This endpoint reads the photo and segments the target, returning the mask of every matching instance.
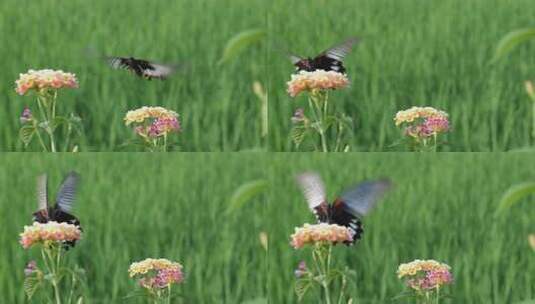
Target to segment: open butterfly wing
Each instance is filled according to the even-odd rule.
[[[391,182],[388,180],[382,180],[378,181],[370,181],[364,182],[352,189],[342,194],[339,200],[343,202],[343,206],[345,210],[356,216],[361,217],[365,216],[372,209],[391,186]]]
[[[66,177],[61,185],[57,195],[56,202],[56,207],[60,210],[64,212],[71,213],[75,199],[76,192],[79,181],[79,175],[75,172],[70,172]]]
[[[151,68],[147,68],[143,70],[143,75],[146,76],[144,77],[165,79],[166,78],[174,72],[174,68],[170,66],[166,65],[153,63],[149,63],[149,64]]]
[[[352,37],[342,43],[332,47],[321,53],[318,57],[323,56],[325,56],[329,58],[340,62],[350,53],[352,49],[354,44],[355,44],[359,41],[356,37]]]
[[[38,210],[48,210],[48,199],[47,178],[47,174],[43,174],[37,177],[37,194]]]
[[[325,187],[319,175],[311,172],[307,172],[297,176],[297,181],[304,195],[309,207],[315,214],[319,221],[324,222],[328,220],[329,207],[326,196]]]

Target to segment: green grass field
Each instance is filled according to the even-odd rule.
[[[531,102],[524,91],[523,81],[534,78],[533,43],[525,45],[494,65],[489,64],[498,41],[508,32],[514,29],[532,26],[534,3],[528,0],[511,1],[489,0],[458,0],[436,1],[406,0],[401,1],[379,0],[291,1],[278,0],[271,1],[269,23],[271,57],[268,72],[270,87],[270,148],[275,151],[289,151],[293,149],[289,135],[291,125],[290,118],[295,108],[307,106],[304,95],[293,100],[286,93],[286,84],[293,69],[289,60],[276,53],[277,48],[285,48],[300,55],[313,56],[353,35],[361,37],[363,42],[344,60],[351,82],[351,88],[331,94],[331,100],[338,108],[354,118],[356,127],[351,145],[352,151],[374,151],[397,150],[389,146],[399,139],[400,133],[393,124],[393,117],[396,112],[414,105],[429,105],[449,112],[453,130],[447,138],[449,145],[442,149],[448,151],[500,151],[524,147],[530,145]]]
[[[292,177],[303,170],[317,170],[324,177],[330,198],[360,180],[389,177],[396,186],[366,220],[363,240],[354,247],[338,246],[335,251],[336,263],[347,265],[357,271],[357,281],[348,288],[355,303],[387,303],[403,289],[395,274],[398,264],[418,258],[433,258],[452,265],[455,282],[448,292],[455,298],[450,303],[512,303],[535,297],[533,253],[527,243],[527,235],[534,232],[535,209],[527,202],[514,207],[502,217],[495,217],[494,213],[501,195],[511,185],[533,179],[533,171],[526,164],[534,161],[528,154],[496,155],[491,154],[423,156],[406,154],[390,155],[297,155],[178,154],[161,157],[138,154],[99,154],[70,157],[13,154],[1,156],[0,182],[5,190],[0,206],[3,227],[0,234],[0,244],[4,249],[0,255],[0,291],[6,303],[23,303],[23,267],[30,258],[37,258],[37,251],[25,251],[18,243],[18,235],[30,221],[36,204],[34,185],[37,174],[48,172],[52,194],[64,173],[72,169],[81,173],[82,182],[75,214],[81,218],[85,237],[68,256],[87,270],[86,303],[119,303],[136,285],[128,276],[127,269],[131,262],[148,257],[167,257],[184,263],[187,279],[180,289],[187,303],[241,303],[248,300],[266,298],[272,303],[295,303],[293,271],[299,261],[308,255],[307,249],[298,252],[289,246],[289,237],[295,227],[314,220]],[[234,212],[226,213],[232,194],[247,181],[268,178],[270,191],[253,198]],[[261,231],[269,234],[269,248],[267,255],[259,240]],[[304,303],[317,303],[312,292]]]
[[[145,105],[160,105],[177,111],[181,116],[184,132],[176,137],[181,151],[230,151],[256,149],[264,147],[259,118],[261,104],[251,89],[254,81],[265,83],[265,50],[259,45],[242,53],[239,60],[217,65],[227,41],[241,31],[252,28],[264,28],[266,20],[265,1],[249,0],[152,1],[148,2],[139,0],[115,2],[100,0],[90,2],[78,0],[66,2],[56,0],[22,3],[16,0],[9,0],[0,2],[0,31],[5,42],[0,50],[3,61],[0,79],[0,119],[3,123],[0,133],[0,151],[24,150],[18,138],[19,117],[24,106],[34,104],[34,100],[29,97],[20,97],[14,91],[14,83],[19,74],[31,69],[53,68],[76,73],[80,83],[79,90],[61,91],[60,110],[63,114],[72,108],[82,117],[85,131],[80,147],[82,151],[128,151],[134,149],[121,147],[124,142],[132,138],[132,132],[124,126],[123,118],[126,111]],[[115,71],[96,58],[87,56],[87,47],[108,55],[144,58],[166,63],[185,64],[185,69],[166,81],[145,81],[123,71]],[[37,145],[29,150],[40,151]]]
[[[529,155],[450,154],[428,157],[413,154],[383,155],[285,155],[276,155],[270,164],[273,181],[266,218],[270,221],[269,292],[271,303],[297,303],[292,287],[295,280],[293,271],[301,259],[310,259],[308,250],[294,250],[289,244],[289,237],[295,227],[314,221],[314,216],[309,212],[303,197],[292,177],[305,170],[317,170],[322,175],[331,199],[345,189],[362,180],[389,177],[396,186],[364,222],[363,240],[354,247],[339,246],[335,249],[336,263],[346,265],[357,271],[356,283],[349,285],[355,303],[415,303],[390,300],[403,291],[403,284],[396,276],[397,265],[417,259],[436,259],[447,263],[452,267],[455,282],[448,292],[454,298],[444,303],[513,303],[535,298],[535,273],[534,254],[527,241],[527,234],[535,232],[535,209],[530,201],[516,206],[502,217],[493,217],[501,195],[513,184],[533,180],[533,170],[527,164],[534,160]],[[313,292],[303,303],[318,303]]]
[[[258,233],[267,230],[263,215],[265,197],[257,197],[237,212],[226,213],[230,196],[243,183],[263,176],[260,168],[252,165],[259,160],[249,156],[204,154],[192,155],[188,154],[157,158],[147,154],[107,154],[54,157],[36,154],[30,155],[17,154],[0,156],[0,183],[4,190],[0,206],[2,225],[0,232],[0,291],[2,303],[24,303],[23,270],[26,262],[39,256],[38,250],[26,251],[18,244],[18,235],[31,221],[31,213],[36,210],[35,177],[42,172],[48,172],[50,193],[54,196],[63,174],[76,169],[81,175],[82,181],[75,212],[80,218],[84,231],[83,240],[67,255],[87,271],[86,303],[143,303],[123,300],[136,286],[135,280],[129,279],[127,270],[131,262],[150,257],[164,257],[181,262],[185,266],[186,282],[180,289],[186,303],[239,303],[266,296],[267,277],[266,252],[259,242]]]

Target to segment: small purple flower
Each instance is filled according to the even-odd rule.
[[[24,271],[25,276],[30,276],[36,272],[37,270],[37,266],[36,262],[32,260],[32,261],[29,262],[25,268]]]
[[[30,109],[26,107],[23,111],[20,117],[20,120],[21,124],[24,124],[32,120],[33,118],[32,113]]]
[[[304,109],[302,108],[297,108],[294,113],[294,114],[291,119],[292,123],[296,124],[301,122],[305,121],[306,118],[304,114]]]
[[[301,261],[298,265],[298,268],[294,271],[296,278],[300,278],[304,276],[308,271],[305,261]]]

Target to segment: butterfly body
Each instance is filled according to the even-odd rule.
[[[305,71],[312,72],[318,70],[333,71],[345,74],[346,70],[342,62],[345,57],[352,49],[353,45],[357,42],[357,38],[351,38],[340,44],[330,48],[315,57],[309,57],[307,58],[294,55],[289,56],[297,71]]]
[[[79,180],[79,175],[74,172],[70,172],[65,178],[59,189],[56,199],[56,203],[53,205],[48,202],[48,194],[47,175],[40,175],[37,180],[37,189],[38,211],[33,213],[33,222],[46,223],[52,221],[71,224],[76,226],[81,230],[82,230],[79,219],[71,213],[74,202],[77,187]],[[76,242],[67,242],[66,245],[70,246],[74,246]]]
[[[115,69],[124,69],[128,70],[138,76],[150,80],[154,78],[164,80],[174,72],[174,68],[168,65],[159,64],[151,62],[147,60],[141,59],[137,59],[133,57],[110,57],[105,59],[107,59],[110,66]]]
[[[302,59],[298,61],[294,64],[297,71],[305,71],[312,72],[318,70],[333,71],[345,74],[346,70],[342,62],[325,56],[321,56],[314,58],[308,58]]]
[[[321,179],[316,173],[303,173],[297,179],[299,184],[304,194],[310,208],[316,216],[318,222],[323,223],[335,224],[349,228],[353,233],[353,240],[347,243],[348,245],[352,244],[359,240],[364,232],[363,228],[362,219],[373,207],[377,202],[390,187],[390,182],[386,180],[363,182],[352,189],[344,193],[330,204],[327,201],[325,188]]]

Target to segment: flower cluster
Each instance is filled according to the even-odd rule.
[[[347,87],[349,83],[348,78],[344,74],[333,71],[316,70],[312,72],[305,71],[301,71],[297,74],[293,74],[290,81],[287,84],[288,88],[287,91],[290,96],[294,97],[304,91],[313,91],[332,89],[338,89]]]
[[[178,115],[175,111],[168,110],[162,107],[145,107],[147,106],[128,112],[124,118],[126,125],[135,124],[139,124],[134,129],[137,134],[144,137],[156,138],[167,134],[171,132],[180,132],[180,123],[178,119]]]
[[[453,280],[452,274],[450,272],[450,267],[446,264],[438,262],[434,260],[416,260],[409,263],[403,264],[400,265],[397,273],[399,278],[407,278],[406,282],[409,287],[417,291],[426,290],[430,290],[438,288],[444,285],[450,284]]]
[[[75,74],[71,73],[67,73],[60,70],[42,69],[44,70],[30,70],[26,74],[20,74],[18,81],[16,79],[16,92],[20,95],[25,95],[29,90],[33,89],[39,92],[51,89],[70,88],[78,88],[78,83]]]
[[[291,235],[291,244],[296,250],[308,244],[325,243],[330,243],[334,244],[353,241],[354,231],[346,227],[334,224],[320,223],[314,225],[306,224],[302,227],[295,228],[295,233]]]
[[[129,273],[130,277],[140,277],[139,282],[141,287],[149,289],[160,289],[165,288],[173,284],[178,284],[184,281],[184,277],[181,264],[164,259],[153,259],[149,258],[139,262],[132,263],[129,269]]]
[[[26,249],[35,244],[45,244],[54,243],[73,242],[79,240],[81,237],[81,231],[77,226],[70,224],[51,221],[47,223],[42,223],[34,222],[33,225],[24,227],[24,232],[20,234],[20,244]]]
[[[417,138],[424,138],[443,133],[448,131],[450,127],[447,113],[430,107],[412,107],[410,109],[398,112],[394,118],[396,126],[403,124],[409,124],[405,130],[406,135]]]

